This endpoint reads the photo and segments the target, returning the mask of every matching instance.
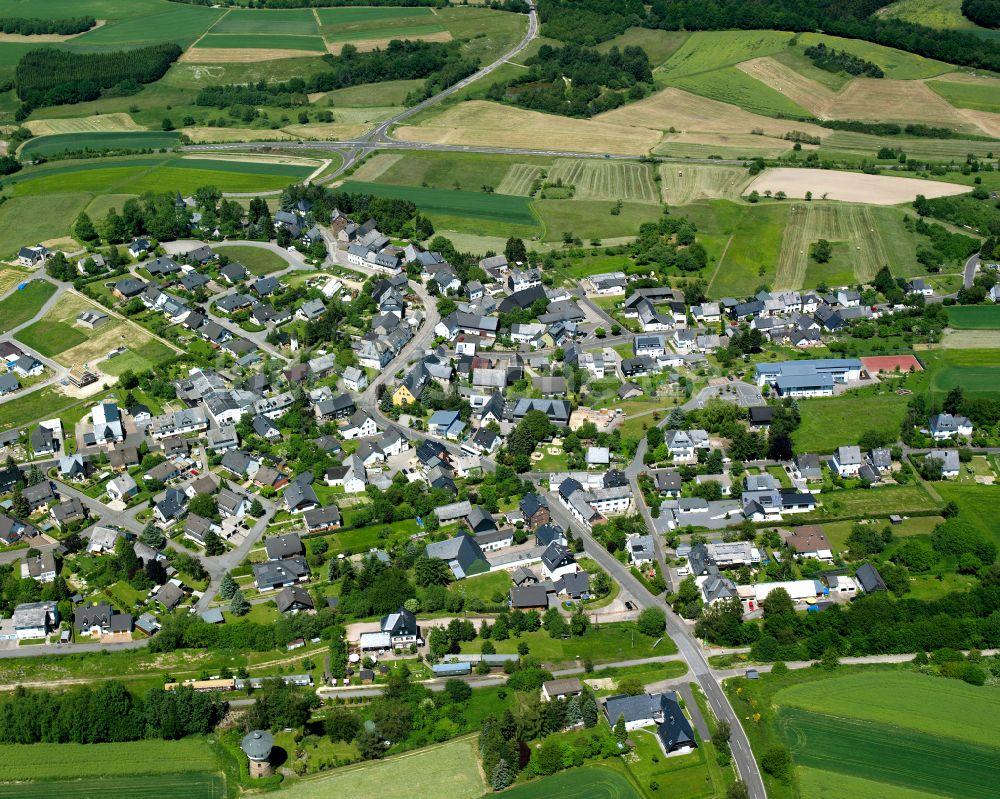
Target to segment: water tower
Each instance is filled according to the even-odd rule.
[[[246,734],[241,743],[241,747],[249,760],[249,777],[254,778],[270,777],[273,773],[273,769],[269,761],[269,757],[274,743],[273,735],[269,732],[264,730],[256,730]]]

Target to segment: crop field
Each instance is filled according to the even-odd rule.
[[[790,151],[792,143],[774,138],[748,134],[684,133],[678,134],[666,134],[661,142],[652,150],[651,154],[687,158],[728,158],[741,159],[777,157]]]
[[[992,84],[978,84],[943,81],[928,81],[927,86],[943,98],[953,106],[994,113],[1000,113],[1000,82]]]
[[[529,196],[534,181],[540,177],[542,172],[542,167],[523,163],[515,163],[510,166],[503,179],[496,189],[497,193],[522,196]]]
[[[26,142],[19,150],[19,156],[29,160],[39,156],[50,156],[60,153],[86,150],[133,149],[148,149],[171,148],[179,144],[180,134],[176,132],[135,131],[127,132],[64,133],[37,137]]]
[[[265,34],[269,36],[285,34],[290,35],[318,35],[317,22],[312,10],[303,8],[274,10],[256,9],[231,9],[210,29],[209,34]]]
[[[492,193],[366,183],[347,181],[341,187],[343,191],[368,193],[380,196],[411,200],[425,213],[432,217],[436,215],[459,217],[528,226],[538,225],[527,198],[507,196]]]
[[[399,154],[380,153],[361,167],[360,173],[371,163],[371,171],[377,173],[378,182],[394,185],[479,192],[490,186],[498,193],[510,193],[498,190],[510,169],[516,162],[513,156],[482,154],[439,153],[428,152]],[[545,166],[549,164],[549,159],[523,159]],[[356,174],[353,179],[362,180],[370,179]]]
[[[789,212],[789,221],[782,244],[775,280],[775,289],[797,289],[825,282],[835,284],[844,282],[830,280],[830,275],[847,275],[848,280],[855,278],[862,283],[870,281],[881,267],[889,264],[890,260],[871,210],[866,206],[840,206],[825,204],[804,203],[792,205]],[[820,239],[845,244],[826,265],[817,264],[810,256],[810,245]]]
[[[730,166],[686,165],[665,164],[660,166],[662,200],[672,206],[683,205],[702,199],[721,199],[738,200],[751,179],[744,168]]]
[[[325,799],[334,795],[346,799],[362,799],[375,795],[383,799],[410,799],[415,796],[447,796],[451,799],[477,799],[487,791],[487,786],[480,773],[477,762],[475,738],[467,737],[440,745],[428,747],[376,762],[339,769],[328,775],[313,779],[304,779],[282,792],[291,799]]]
[[[240,262],[254,275],[263,276],[287,268],[290,264],[279,255],[268,249],[242,245],[219,245],[215,249],[228,256],[230,260]]]
[[[799,404],[802,422],[792,435],[797,451],[808,452],[831,453],[840,445],[855,444],[865,432],[872,428],[888,431],[897,431],[906,413],[906,398],[889,392],[878,394],[847,394],[833,397],[800,399]]]
[[[735,67],[724,67],[716,70],[668,78],[668,84],[707,98],[737,106],[750,112],[767,116],[781,116],[793,118],[807,118],[812,115],[809,110],[760,80]]]
[[[659,193],[653,178],[653,172],[647,164],[617,161],[612,162],[578,159],[557,159],[548,171],[547,182],[559,181],[576,187],[574,198],[585,200],[618,200],[654,203],[660,203]]]
[[[10,197],[0,207],[0,259],[12,259],[19,248],[27,243],[44,242],[67,234],[79,212],[84,210],[92,196],[85,193],[66,193],[41,196]]]
[[[1000,305],[966,306],[952,306],[947,309],[949,326],[954,328],[979,330],[984,329],[1000,329]]]
[[[201,737],[176,741],[148,740],[125,743],[76,744],[72,743],[44,743],[28,745],[4,745],[4,761],[0,766],[0,780],[8,782],[19,780],[58,780],[57,784],[49,782],[50,791],[62,795],[66,787],[71,789],[78,781],[66,778],[123,777],[142,774],[167,776],[178,772],[213,772],[219,767],[214,754]],[[70,796],[82,796],[86,794],[70,792]]]
[[[989,396],[996,397],[1000,392],[1000,350],[994,349],[945,349],[924,351],[921,355],[930,376],[929,399],[938,402],[942,401],[947,392],[957,386],[961,386],[966,396]]]
[[[53,284],[45,280],[36,279],[30,281],[26,287],[15,291],[0,302],[0,333],[6,332],[24,323],[32,318],[55,292],[56,288]]]
[[[589,766],[572,770],[515,787],[504,793],[510,799],[640,799],[640,794],[623,774],[603,766]]]
[[[56,119],[42,119],[26,121],[25,126],[36,136],[42,136],[62,134],[87,134],[134,131],[140,131],[144,130],[140,125],[136,124],[129,114],[121,112],[85,117],[75,117]]]
[[[753,293],[756,286],[765,283],[773,285],[775,277],[775,266],[779,259],[784,231],[788,222],[790,205],[782,204],[752,206],[747,209],[734,227],[709,286],[709,294],[714,297],[731,296],[747,296]]]
[[[865,799],[940,799],[939,795],[916,790],[895,784],[879,782],[851,775],[801,766],[795,769],[798,780],[799,795],[811,799],[841,799],[846,796],[865,797]]]
[[[446,27],[430,9],[425,7],[403,8],[377,7],[373,8],[354,7],[350,8],[327,8],[318,10],[322,34],[330,42],[362,40],[373,40],[397,38],[416,38],[429,34],[445,32]]]
[[[147,776],[92,778],[73,780],[19,783],[15,785],[0,783],[0,797],[10,797],[14,799],[49,799],[55,794],[64,799],[101,799],[109,796],[128,797],[132,799],[176,799],[179,795],[189,799],[224,799],[227,794],[224,779],[219,774],[193,773],[159,775],[154,780]]]
[[[794,762],[799,765],[842,773],[960,799],[986,799],[995,796],[995,787],[1000,776],[1000,750],[990,746],[980,746],[943,737],[939,732],[933,734],[900,728],[899,722],[906,720],[897,715],[893,723],[879,723],[789,708],[779,711],[778,723],[790,745]],[[927,688],[924,696],[932,696],[935,689]]]
[[[789,197],[803,199],[808,191],[813,198],[880,205],[894,205],[912,201],[919,193],[929,197],[939,197],[965,193],[969,188],[952,183],[882,175],[875,175],[833,170],[814,170],[791,168],[774,168],[763,171],[746,190],[762,193],[783,191]]]

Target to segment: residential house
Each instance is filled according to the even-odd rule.
[[[973,431],[972,422],[967,417],[945,413],[930,416],[928,430],[931,437],[936,441],[950,440],[957,437],[966,438],[971,438]]]

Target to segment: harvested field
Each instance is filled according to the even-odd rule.
[[[542,168],[536,165],[516,163],[510,166],[501,183],[496,188],[497,193],[524,196],[529,196],[533,183],[542,174]]]
[[[177,61],[184,62],[207,64],[218,63],[251,63],[291,58],[300,58],[304,55],[303,50],[286,49],[251,49],[198,47],[186,51]]]
[[[920,81],[898,81],[886,79],[858,78],[845,85],[825,115],[832,118],[883,121],[920,122],[966,130],[976,134],[986,131],[983,127],[952,106]]]
[[[859,282],[869,282],[881,266],[889,264],[889,257],[870,210],[863,206],[841,206],[809,203],[792,205],[782,243],[774,286],[779,289],[798,289],[805,286],[807,275],[813,263],[810,259],[810,245],[820,239],[845,243],[847,247],[846,267],[849,272],[853,265],[853,273]],[[837,264],[827,267],[829,272],[839,268]],[[810,280],[809,285],[818,284],[819,280]]]
[[[790,131],[796,130],[820,137],[829,135],[830,130],[811,123],[777,119],[748,112],[725,103],[698,96],[676,88],[668,88],[651,95],[642,101],[595,116],[593,122],[611,123],[633,126],[638,125],[660,131],[666,131],[671,127],[686,133],[740,134],[748,136],[755,130],[760,130],[767,136],[780,138]],[[694,142],[704,138],[699,136]]]
[[[723,199],[738,200],[743,192],[743,188],[752,180],[744,168],[728,166],[685,165],[668,164],[660,166],[662,200],[671,205],[683,205],[702,199]]]
[[[821,84],[806,77],[769,56],[765,56],[738,64],[738,69],[784,95],[797,104],[820,117],[827,117],[829,108],[837,94]]]
[[[140,131],[146,129],[137,124],[127,112],[113,113],[84,117],[57,119],[41,119],[28,121],[23,124],[36,136],[59,134],[105,132]]]
[[[656,131],[634,126],[634,121],[642,116],[637,105],[629,106],[631,110],[612,120],[607,113],[590,120],[579,120],[509,107],[486,101],[468,101],[452,107],[418,125],[404,125],[394,131],[395,137],[405,141],[419,141],[431,143],[489,145],[533,149],[541,147],[596,153],[645,154],[659,141],[660,134]]]
[[[660,202],[652,171],[647,164],[627,162],[609,162],[579,159],[557,159],[548,171],[548,181],[555,181],[561,179],[563,183],[575,186],[575,199],[604,199],[656,203]]]
[[[372,125],[369,124],[325,123],[312,123],[300,125],[288,125],[282,130],[300,139],[314,140],[337,140],[353,138],[367,131]]]
[[[378,153],[367,159],[351,176],[352,179],[360,181],[374,181],[381,176],[391,167],[404,157],[402,153]]]
[[[186,135],[195,143],[214,143],[237,142],[255,140],[288,140],[294,137],[282,130],[261,129],[217,128],[192,127],[180,129],[180,132]]]
[[[949,330],[945,332],[941,344],[947,349],[1000,349],[1000,330],[981,330]]]
[[[809,190],[814,198],[882,205],[894,205],[912,201],[918,193],[930,198],[966,193],[968,187],[943,182],[830,170],[811,170],[791,168],[772,168],[762,173],[747,187],[748,191],[773,192],[783,191],[788,197],[802,199]]]
[[[722,158],[733,158],[776,157],[791,150],[792,142],[768,137],[745,134],[682,133],[665,135],[660,143],[652,151],[654,155],[665,155],[696,158],[715,156]]]
[[[326,42],[326,51],[338,56],[346,44],[351,44],[360,52],[366,52],[386,48],[390,41],[399,37],[397,35],[385,38],[366,39],[346,41]],[[424,32],[416,32],[406,35],[406,39],[430,42],[445,42],[453,40],[450,32],[446,30],[434,30],[429,28]]]
[[[971,153],[984,157],[993,149],[994,143],[987,141],[966,140],[954,139],[950,140],[921,138],[889,137],[882,138],[867,134],[844,131],[833,131],[823,142],[823,148],[838,150],[864,152],[874,154],[883,146],[898,147],[909,155],[925,158],[949,160],[955,158],[964,159],[967,154]]]
[[[203,160],[261,164],[277,164],[308,167],[314,169],[320,165],[320,160],[311,158],[282,155],[252,154],[205,153],[207,154],[189,154],[182,157],[182,161],[196,161]]]

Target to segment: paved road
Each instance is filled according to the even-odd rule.
[[[966,261],[963,273],[963,284],[966,289],[971,288],[973,284],[976,272],[979,266],[980,258],[979,254],[975,253]]]

